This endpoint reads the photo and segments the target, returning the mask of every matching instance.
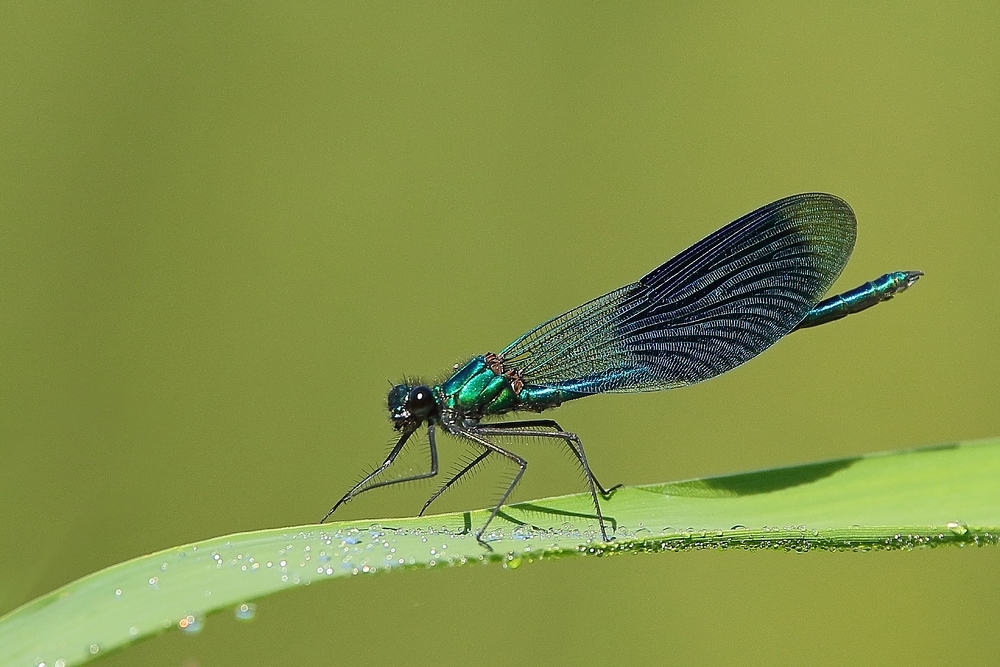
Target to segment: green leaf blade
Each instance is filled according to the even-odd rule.
[[[711,478],[621,489],[601,506],[617,532],[611,544],[601,544],[589,495],[584,493],[507,506],[490,535],[494,552],[485,551],[468,532],[485,522],[486,511],[267,530],[221,537],[169,549],[114,565],[40,597],[0,618],[0,665],[77,664],[122,647],[139,638],[200,620],[206,615],[287,588],[337,578],[397,570],[495,561],[514,568],[526,560],[575,554],[602,554],[706,548],[852,549],[905,548],[943,544],[974,545],[996,544],[1000,528],[1000,438]]]

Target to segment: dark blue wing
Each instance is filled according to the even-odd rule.
[[[719,375],[753,358],[796,327],[830,288],[850,257],[856,237],[856,218],[847,203],[832,195],[813,193],[792,196],[761,207],[706,237],[637,281],[560,315],[525,334],[500,353],[508,366],[521,371],[525,384],[551,386],[584,393],[652,391],[688,385]]]

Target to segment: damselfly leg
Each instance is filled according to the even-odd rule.
[[[622,488],[624,484],[617,484],[606,490],[598,480],[587,463],[586,457],[582,443],[576,433],[565,431],[555,420],[547,419],[539,419],[510,422],[500,422],[476,427],[477,432],[498,436],[520,436],[558,439],[563,440],[580,463],[585,473],[595,484],[598,491],[605,500],[609,499],[617,489]],[[538,428],[551,428],[555,431],[540,431],[536,430],[522,431],[516,429],[536,429]],[[515,430],[514,433],[503,433],[499,430]],[[487,429],[491,433],[484,433]]]
[[[430,451],[430,465],[428,471],[395,479],[373,482],[375,478],[387,470],[402,451],[406,443],[415,431],[415,429],[405,431],[382,464],[353,487],[340,499],[334,505],[319,523],[324,523],[342,504],[367,491],[374,489],[401,483],[435,477],[438,473],[438,458],[434,423],[429,423],[428,428],[428,436]]]
[[[503,506],[522,477],[527,467],[527,461],[521,457],[501,447],[481,436],[474,430],[462,428],[452,427],[451,432],[455,435],[469,440],[481,446],[490,453],[495,453],[508,459],[518,466],[517,472],[497,503],[492,509],[487,520],[475,535],[477,541],[488,550],[493,550],[483,538],[488,527]]]
[[[598,496],[598,489],[605,498],[609,498],[611,492],[604,489],[597,481],[589,466],[581,443],[576,434],[560,431],[532,430],[524,427],[533,422],[511,422],[502,424],[492,424],[488,426],[477,426],[474,430],[475,434],[499,437],[505,437],[518,436],[561,439],[566,443],[577,458],[584,472],[593,501],[601,532],[602,538],[605,542],[609,541],[604,519]],[[543,426],[558,428],[558,424],[549,420],[534,420],[539,421],[552,422]]]

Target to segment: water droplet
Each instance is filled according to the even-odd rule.
[[[521,566],[522,560],[521,556],[515,554],[511,552],[512,553],[508,553],[504,560],[503,565],[504,569],[516,569]]]
[[[99,650],[100,650],[98,645],[96,644],[91,644],[89,648],[89,652],[93,655],[94,655],[98,654]]]
[[[132,626],[129,630],[129,634],[134,637],[138,635],[139,631],[137,627],[136,626]]]
[[[953,533],[957,535],[965,535],[969,532],[967,526],[964,522],[958,521],[954,521],[947,524],[947,528]]]
[[[153,587],[157,587],[158,579],[158,578],[154,576],[155,577],[150,577],[148,581],[149,586]]]
[[[55,667],[66,667],[67,663],[65,659],[61,658],[60,658],[55,661],[54,666]]]
[[[119,587],[118,589],[116,589],[114,594],[115,594],[116,599],[120,599],[122,595],[122,591]]]
[[[168,567],[168,564],[169,563],[165,562],[161,564],[160,568],[161,572],[166,571]]]
[[[187,615],[178,621],[178,626],[184,633],[195,634],[199,632],[203,629],[204,625],[202,621],[193,615]]]
[[[526,526],[516,526],[512,532],[511,537],[516,540],[526,540],[530,539],[534,536],[533,532],[530,527]]]
[[[36,666],[37,667],[47,667],[47,663],[44,662],[44,660],[37,660],[35,664]]]
[[[234,611],[234,614],[237,619],[243,621],[249,621],[254,619],[257,607],[256,604],[250,603],[244,603],[237,606]]]

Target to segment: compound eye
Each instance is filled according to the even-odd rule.
[[[425,386],[417,386],[412,389],[407,400],[407,409],[414,417],[423,418],[429,415],[435,406],[432,390]]]

